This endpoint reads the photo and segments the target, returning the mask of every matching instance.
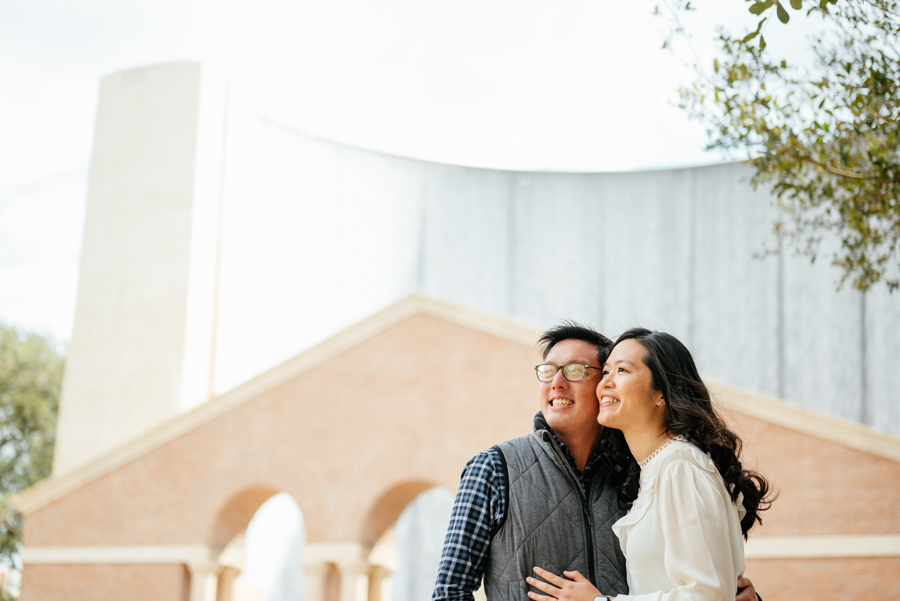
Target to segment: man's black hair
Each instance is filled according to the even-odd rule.
[[[537,342],[542,347],[543,359],[547,357],[552,348],[561,341],[569,339],[582,340],[595,346],[597,350],[599,367],[604,364],[613,346],[613,341],[591,328],[584,326],[573,321],[564,321],[559,324],[545,331]]]

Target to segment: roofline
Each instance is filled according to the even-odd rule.
[[[391,305],[244,383],[162,424],[70,472],[49,478],[27,489],[13,499],[13,506],[26,515],[179,437],[281,384],[309,370],[415,314],[428,315],[524,345],[533,346],[543,332],[540,328],[429,296],[419,292],[414,292]],[[791,405],[784,401],[704,378],[717,401],[723,408],[809,435],[895,461],[900,462],[900,439],[854,422],[826,416]]]
[[[423,314],[439,318],[514,342],[531,346],[535,344],[542,332],[539,328],[439,299],[418,292],[414,292],[380,311],[236,387],[199,405],[192,409],[165,422],[145,433],[69,472],[43,480],[19,494],[12,501],[13,506],[26,515],[42,507],[127,463],[131,462],[176,438],[259,396],[269,390],[313,368],[415,314]]]
[[[858,450],[895,461],[900,462],[900,439],[856,422],[825,415],[791,404],[784,400],[756,393],[711,379],[704,378],[715,400],[727,411],[731,411]]]

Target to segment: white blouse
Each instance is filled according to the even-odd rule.
[[[688,442],[675,440],[668,445],[643,468],[640,475],[640,492],[630,511],[612,526],[625,557],[630,594],[617,596],[617,601],[734,601],[738,579],[745,569],[743,541],[740,522],[745,512],[740,494],[737,503],[732,503],[723,480],[710,457]]]

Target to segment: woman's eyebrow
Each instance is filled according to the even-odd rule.
[[[619,364],[625,364],[634,365],[634,363],[629,360],[625,359],[621,359],[617,361],[614,363]],[[610,365],[610,364],[609,360],[603,364],[603,367]]]

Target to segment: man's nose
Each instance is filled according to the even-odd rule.
[[[553,378],[552,383],[553,388],[557,388],[566,386],[568,384],[568,380],[564,376],[562,368],[559,368]]]

